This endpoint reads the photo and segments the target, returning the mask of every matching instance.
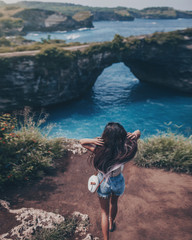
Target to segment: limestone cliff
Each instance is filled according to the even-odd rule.
[[[86,27],[90,28],[93,27],[92,20],[92,15],[88,16],[87,18],[80,21],[78,21],[71,17],[58,12],[48,10],[36,9],[26,9],[24,10],[19,12],[14,15],[15,18],[21,18],[24,22],[23,29],[22,27],[22,32],[37,31],[62,31],[66,30],[67,31],[81,28]]]
[[[114,63],[123,62],[127,65],[138,79],[142,81],[173,88],[183,91],[192,93],[192,29],[188,29],[167,33],[158,33],[148,36],[143,36],[126,38],[116,35],[113,41],[92,45],[87,49],[82,52],[78,51],[71,52],[55,48],[51,48],[33,56],[22,56],[0,57],[0,110],[7,110],[22,107],[26,105],[33,106],[45,106],[64,102],[81,97],[87,91],[93,86],[98,77],[106,67],[108,67]]]

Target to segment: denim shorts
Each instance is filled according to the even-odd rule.
[[[125,183],[124,178],[122,173],[118,174],[120,175],[114,177],[110,177],[108,180],[108,182],[105,181],[105,178],[104,180],[99,187],[97,191],[98,196],[103,198],[107,198],[112,194],[118,196],[122,195],[124,192],[125,187]],[[97,176],[98,176],[100,182],[102,181],[103,177],[102,173],[99,172]]]

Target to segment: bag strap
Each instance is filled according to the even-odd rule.
[[[103,181],[104,181],[105,177],[103,177],[103,178],[97,187],[95,191],[96,192]]]

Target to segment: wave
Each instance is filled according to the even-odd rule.
[[[156,102],[154,102],[149,99],[147,99],[146,102],[150,104],[161,106],[164,106],[164,104]]]
[[[66,33],[68,31],[56,31],[56,33]]]
[[[79,28],[78,31],[83,31],[90,30],[90,28],[85,28],[87,27],[83,28]]]
[[[72,40],[80,37],[80,34],[71,34],[65,38],[68,40]]]

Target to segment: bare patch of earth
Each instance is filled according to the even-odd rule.
[[[110,234],[110,240],[191,240],[192,236],[192,176],[163,171],[165,170],[140,168],[130,162],[125,167],[124,174],[126,185],[125,193],[119,200],[119,209],[116,221],[117,226],[116,231]],[[89,153],[83,154],[70,154],[63,159],[57,165],[58,170],[54,175],[44,177],[42,180],[27,184],[26,186],[9,189],[0,198],[10,202],[10,209],[30,208],[41,209],[48,212],[51,212],[65,216],[69,215],[76,211],[89,215],[90,223],[89,231],[94,237],[96,236],[102,239],[100,223],[100,208],[98,199],[96,194],[91,194],[87,189],[87,184],[88,178],[96,171],[88,164],[87,160]],[[0,234],[4,234],[11,230],[14,226],[18,225],[18,221],[14,218],[14,214],[10,214],[7,210],[1,207],[0,210]],[[65,169],[63,162],[67,163]]]

